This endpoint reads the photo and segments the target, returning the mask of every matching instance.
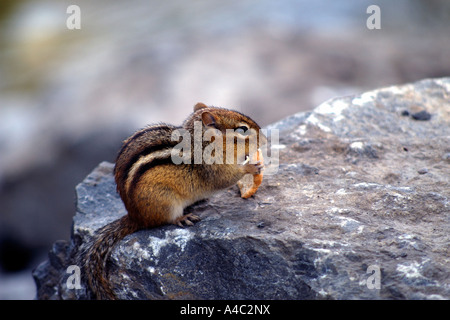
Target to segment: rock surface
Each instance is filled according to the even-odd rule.
[[[126,237],[113,251],[110,266],[110,279],[120,299],[422,299],[450,299],[450,156],[450,77],[374,90],[360,95],[329,100],[310,112],[296,114],[269,126],[269,130],[279,130],[279,167],[276,174],[266,175],[257,193],[249,199],[242,199],[236,186],[187,209],[201,217],[202,221],[189,228],[170,226],[141,231]],[[68,265],[76,265],[72,258],[76,248],[94,234],[95,230],[125,214],[125,209],[115,189],[112,173],[113,165],[103,161],[77,188],[77,210],[74,220],[71,242],[57,241],[49,254],[49,259],[34,270],[38,299],[82,299],[90,297],[83,283],[80,290],[67,287]],[[412,117],[420,112],[427,117]]]

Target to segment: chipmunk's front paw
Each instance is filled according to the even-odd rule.
[[[184,215],[177,219],[174,223],[175,224],[181,227],[194,225],[195,222],[200,221],[200,219],[198,216],[191,213]]]
[[[245,172],[254,175],[260,174],[263,172],[264,166],[263,162],[259,160],[257,162],[253,164],[249,163],[245,164],[244,167]]]

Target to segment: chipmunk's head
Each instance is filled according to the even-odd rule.
[[[196,121],[201,121],[203,132],[202,136],[204,141],[214,142],[217,136],[222,136],[223,154],[229,164],[230,156],[234,154],[234,163],[242,163],[246,157],[256,152],[258,148],[267,144],[267,139],[261,131],[260,126],[249,117],[237,111],[215,107],[209,107],[202,103],[197,103],[194,107],[194,112],[185,123],[185,127],[192,127],[192,123]],[[234,150],[232,153],[230,150]]]

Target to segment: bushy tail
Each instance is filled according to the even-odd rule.
[[[115,245],[126,236],[135,232],[139,229],[129,218],[127,214],[121,218],[105,226],[98,231],[91,243],[89,243],[85,251],[83,249],[84,273],[86,276],[92,292],[95,295],[96,299],[103,300],[115,300],[117,298],[110,285],[107,275],[106,264]]]

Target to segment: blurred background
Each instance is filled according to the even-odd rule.
[[[33,299],[36,291],[30,271],[43,261],[54,240],[70,238],[72,218],[75,212],[75,186],[102,160],[113,162],[122,140],[137,129],[154,122],[181,124],[197,102],[238,109],[252,117],[264,126],[297,112],[310,110],[329,98],[358,93],[366,90],[433,77],[450,76],[450,2],[445,0],[350,1],[346,0],[250,0],[228,1],[210,0],[170,1],[136,0],[121,1],[113,0],[80,1],[44,0],[1,0],[0,5],[0,299]],[[381,8],[381,30],[369,30],[365,24],[370,15],[365,11],[373,3]],[[69,30],[65,24],[70,15],[65,11],[73,3],[81,8],[81,29]]]

